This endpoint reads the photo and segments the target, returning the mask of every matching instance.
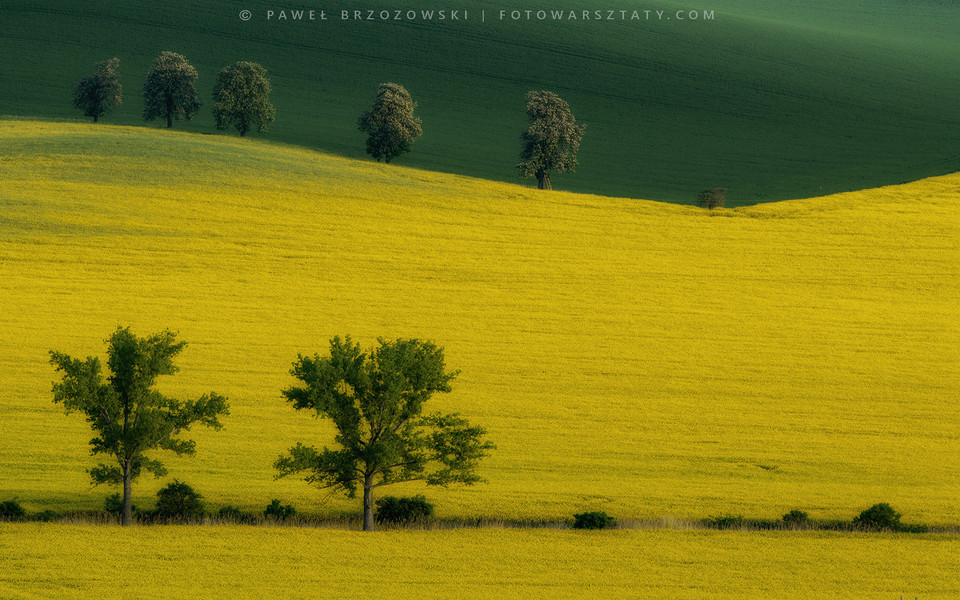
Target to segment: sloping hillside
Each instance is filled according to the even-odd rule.
[[[469,19],[424,21],[421,9],[438,9],[434,2],[383,0],[375,8],[416,10],[413,20],[342,20],[342,6],[312,6],[326,11],[327,20],[280,20],[276,2],[256,0],[234,5],[208,0],[157,3],[141,1],[91,3],[8,0],[0,11],[0,114],[79,119],[70,102],[70,85],[91,73],[93,63],[118,56],[125,93],[123,110],[107,119],[118,124],[141,124],[143,78],[152,60],[164,49],[182,53],[198,68],[200,96],[206,104],[193,122],[175,124],[178,129],[213,134],[211,91],[218,69],[242,59],[259,62],[269,70],[278,117],[268,137],[353,157],[363,157],[364,144],[355,119],[370,106],[379,82],[402,82],[419,103],[425,134],[402,164],[515,183],[520,133],[525,128],[524,93],[534,89],[553,90],[569,101],[579,121],[588,124],[577,173],[554,178],[556,187],[581,192],[692,203],[701,189],[726,186],[729,203],[741,205],[898,183],[960,170],[960,80],[954,74],[959,53],[960,4],[930,0],[918,1],[772,3],[760,0],[730,0],[696,4],[649,0],[632,21],[633,13],[583,17],[583,9],[610,9],[605,3],[533,0],[521,6],[476,0],[445,8],[467,10]],[[250,21],[241,21],[239,10],[251,10]],[[518,21],[511,11],[523,8]]]
[[[916,522],[955,522],[960,442],[960,319],[956,311],[960,254],[960,174],[895,187],[732,210],[709,211],[660,203],[554,192],[347,159],[258,141],[113,126],[0,121],[0,498],[18,497],[30,508],[100,506],[108,490],[88,488],[88,429],[79,415],[65,416],[52,404],[49,349],[80,356],[103,353],[103,340],[121,323],[144,335],[168,327],[188,342],[179,373],[162,384],[169,392],[192,397],[213,389],[230,397],[233,411],[221,433],[197,432],[198,456],[170,462],[172,475],[197,487],[213,507],[226,502],[255,509],[278,497],[310,512],[356,508],[340,498],[319,505],[322,495],[298,481],[273,481],[272,461],[298,439],[323,445],[327,429],[285,405],[280,394],[297,353],[323,352],[333,334],[350,334],[367,345],[379,337],[425,337],[445,347],[449,363],[463,373],[436,406],[459,411],[488,428],[499,448],[482,469],[490,483],[463,490],[426,490],[443,516],[562,517],[587,508],[622,516],[701,516],[725,513],[775,517],[798,507],[818,517],[848,518],[875,502],[890,502]],[[135,490],[145,505],[162,481],[146,479]],[[418,486],[400,486],[395,493],[420,493]]]

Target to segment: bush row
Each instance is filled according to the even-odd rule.
[[[293,505],[283,505],[280,500],[274,499],[262,512],[261,516],[251,513],[246,513],[233,506],[223,506],[215,513],[208,513],[205,509],[201,495],[186,483],[175,480],[157,492],[157,501],[154,510],[141,510],[134,504],[132,508],[136,519],[142,523],[198,522],[210,516],[222,521],[242,523],[255,523],[268,520],[289,520],[297,514]],[[89,520],[106,516],[111,520],[119,518],[123,510],[122,497],[119,493],[109,495],[105,500],[103,513],[89,512],[77,512],[62,514],[47,509],[29,517],[24,508],[15,500],[0,502],[0,521],[54,521],[66,518],[78,518]]]
[[[176,480],[156,493],[158,498],[154,511],[143,511],[134,506],[135,518],[141,523],[170,523],[203,522],[205,518],[240,524],[256,524],[273,521],[287,522],[295,518],[298,511],[290,504],[285,505],[278,499],[273,499],[260,514],[245,512],[234,506],[223,506],[215,513],[206,512],[200,495],[188,485]],[[805,511],[791,510],[778,520],[745,518],[741,515],[722,515],[701,520],[701,525],[712,529],[765,530],[799,529],[806,530],[867,531],[884,531],[914,533],[925,533],[930,529],[924,525],[901,523],[901,515],[886,503],[879,503],[863,511],[851,521],[828,521],[811,519]],[[423,495],[406,498],[388,496],[376,501],[376,521],[382,525],[405,526],[430,523],[434,513],[434,507]],[[104,513],[72,513],[65,515],[47,510],[29,516],[16,500],[0,502],[0,521],[56,521],[66,517],[79,517],[88,520],[102,517]],[[617,520],[604,512],[576,513],[569,525],[575,529],[609,529],[617,527]],[[105,514],[112,520],[119,518],[122,508],[122,499],[118,493],[105,498]]]
[[[278,499],[273,499],[260,515],[246,512],[232,505],[223,506],[215,513],[208,513],[205,509],[201,495],[186,483],[175,480],[157,492],[157,502],[153,511],[141,510],[136,505],[132,506],[136,520],[142,523],[198,522],[210,517],[221,521],[250,524],[271,520],[286,521],[294,518],[298,512],[291,504],[284,504]],[[433,516],[434,507],[421,494],[412,498],[385,497],[377,501],[376,517],[378,522],[401,525],[427,521]],[[21,505],[15,500],[0,502],[0,521],[55,521],[67,516],[48,510],[29,517]],[[112,519],[119,519],[123,509],[122,496],[117,492],[105,498],[104,513]],[[72,513],[72,516],[87,517],[96,516],[96,513]]]
[[[703,519],[702,524],[709,528],[755,530],[788,529],[856,531],[884,531],[914,533],[926,533],[929,529],[926,525],[906,524],[900,521],[902,515],[895,511],[888,503],[879,503],[863,511],[851,521],[828,521],[811,519],[806,512],[794,509],[787,513],[779,520],[745,518],[741,515],[724,515]]]

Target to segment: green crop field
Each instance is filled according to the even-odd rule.
[[[402,163],[426,169],[515,182],[520,133],[525,125],[523,95],[530,89],[549,89],[564,97],[587,128],[577,173],[553,178],[559,189],[692,204],[699,190],[724,185],[731,206],[903,183],[960,169],[960,80],[956,76],[960,4],[933,0],[860,2],[817,1],[796,3],[744,0],[686,3],[652,0],[640,7],[643,19],[583,20],[582,9],[618,8],[591,2],[531,0],[522,6],[475,0],[445,8],[467,10],[468,20],[343,21],[342,8],[439,9],[434,3],[383,1],[373,6],[313,5],[300,8],[327,9],[327,21],[267,20],[267,11],[285,8],[264,0],[230,4],[212,1],[90,3],[8,0],[0,8],[0,114],[79,118],[71,105],[70,84],[90,74],[93,63],[117,56],[125,92],[123,109],[106,120],[120,124],[141,124],[143,78],[152,59],[163,50],[179,51],[197,66],[203,109],[192,123],[175,123],[179,129],[212,134],[211,91],[218,69],[241,59],[265,65],[273,82],[277,119],[268,137],[352,157],[363,156],[363,137],[356,129],[356,117],[370,106],[378,83],[393,80],[406,86],[419,103],[425,134]],[[576,10],[577,20],[538,20],[540,10]],[[532,19],[512,20],[512,10],[532,10]],[[241,21],[239,10],[251,10],[252,19]]]
[[[429,338],[445,348],[450,367],[462,371],[451,393],[434,399],[437,409],[458,411],[487,428],[498,448],[480,469],[487,484],[446,490],[404,484],[387,493],[427,493],[443,518],[562,519],[582,510],[603,510],[622,518],[700,518],[732,513],[773,519],[796,507],[818,518],[848,519],[877,501],[896,505],[907,522],[956,525],[960,450],[960,321],[955,306],[960,289],[960,174],[835,196],[713,211],[653,202],[537,190],[344,158],[253,140],[104,125],[0,121],[0,391],[0,497],[18,497],[29,510],[100,508],[110,489],[88,487],[90,429],[79,415],[65,415],[52,403],[50,349],[76,356],[104,355],[104,339],[121,324],[143,335],[169,327],[189,344],[181,357],[181,372],[160,382],[169,393],[192,398],[212,390],[229,396],[233,408],[222,432],[196,431],[198,456],[169,461],[172,476],[196,486],[212,509],[228,503],[256,511],[278,497],[311,515],[358,511],[358,502],[325,495],[299,481],[274,481],[273,460],[294,443],[330,444],[329,426],[293,411],[280,395],[297,354],[323,353],[331,336],[351,334],[366,347],[380,336]],[[163,480],[145,478],[135,489],[135,502],[148,508]]]

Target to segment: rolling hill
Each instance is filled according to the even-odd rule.
[[[359,159],[363,154],[363,137],[356,129],[356,117],[370,106],[378,83],[392,80],[404,84],[418,102],[426,133],[402,163],[421,168],[515,183],[520,132],[525,128],[523,96],[530,89],[554,90],[568,101],[579,121],[588,124],[577,173],[555,177],[557,187],[582,192],[692,204],[699,190],[725,185],[731,205],[813,196],[910,181],[960,170],[960,80],[955,75],[960,7],[953,2],[884,0],[867,4],[821,0],[788,5],[758,0],[725,0],[701,5],[652,0],[643,5],[640,18],[583,19],[583,9],[611,8],[592,2],[531,0],[520,6],[477,0],[445,8],[466,10],[468,20],[424,21],[421,11],[413,20],[342,20],[342,5],[286,7],[327,11],[327,21],[280,20],[276,2],[255,0],[232,6],[210,0],[159,3],[142,1],[85,3],[9,0],[0,9],[0,114],[67,119],[80,117],[70,104],[70,84],[90,74],[93,63],[118,56],[125,97],[123,110],[107,118],[117,124],[141,124],[143,78],[152,59],[164,49],[181,52],[198,67],[200,96],[208,103],[194,121],[175,126],[193,132],[214,133],[209,99],[217,70],[240,59],[262,63],[271,75],[278,118],[268,137]],[[375,8],[438,9],[435,3],[386,0]],[[538,10],[564,12],[565,20],[538,19]],[[251,10],[250,21],[240,20],[239,10]]]
[[[443,517],[562,518],[586,508],[625,517],[702,517],[724,513],[774,518],[795,507],[821,518],[848,518],[875,502],[890,502],[914,522],[955,524],[960,442],[960,319],[957,314],[960,174],[838,195],[713,211],[650,201],[531,190],[524,187],[346,158],[264,141],[115,126],[0,120],[0,498],[17,497],[30,509],[99,508],[110,489],[90,489],[84,470],[96,463],[88,454],[89,429],[78,415],[64,416],[51,400],[50,349],[78,356],[103,355],[103,340],[120,324],[143,335],[169,327],[188,343],[177,374],[161,384],[169,393],[193,398],[212,389],[230,397],[233,411],[222,432],[197,431],[198,456],[169,462],[172,476],[194,485],[212,506],[231,504],[255,510],[277,497],[313,514],[356,510],[355,501],[328,499],[299,481],[273,481],[272,460],[295,442],[329,443],[329,428],[286,407],[280,394],[297,353],[323,353],[331,336],[350,334],[367,346],[380,336],[429,338],[445,348],[450,367],[461,370],[452,393],[432,401],[486,426],[499,448],[481,469],[489,483],[466,489],[438,490],[403,484],[389,493],[427,493]],[[164,482],[146,478],[135,489],[137,502],[146,503]]]

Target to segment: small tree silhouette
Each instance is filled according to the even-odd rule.
[[[712,210],[714,207],[723,207],[725,203],[725,188],[717,187],[708,190],[701,191],[698,195],[697,200],[698,205]]]

